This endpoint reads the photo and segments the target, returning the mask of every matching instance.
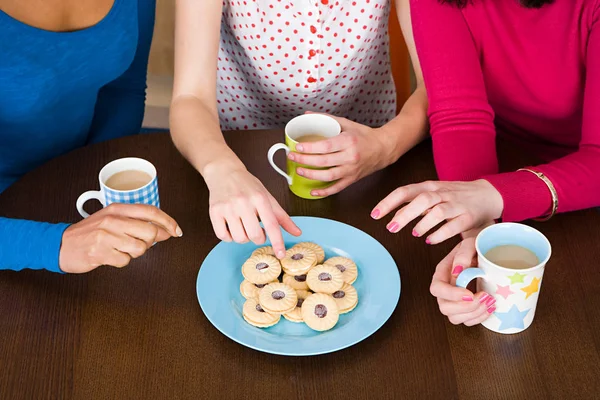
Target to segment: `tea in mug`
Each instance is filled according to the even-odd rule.
[[[106,186],[114,190],[125,191],[133,190],[144,187],[146,185],[153,179],[148,173],[138,170],[126,170],[116,173],[108,178],[105,183]]]
[[[486,259],[497,265],[505,268],[518,270],[527,269],[534,267],[540,263],[540,261],[534,252],[524,247],[516,245],[503,245],[492,248],[484,256]]]

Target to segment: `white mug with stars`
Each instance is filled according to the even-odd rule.
[[[499,223],[491,226],[483,230],[476,239],[476,247],[478,259],[478,268],[467,268],[457,277],[456,286],[466,287],[473,279],[477,278],[477,291],[483,291],[495,297],[496,301],[496,310],[482,325],[495,332],[505,334],[512,334],[522,332],[530,326],[534,318],[545,266],[551,255],[551,246],[547,238],[540,232],[528,226],[515,223]],[[527,269],[511,269],[502,267],[491,262],[483,256],[491,249],[503,245],[515,245],[523,247],[531,251],[537,256],[539,263],[534,267]]]

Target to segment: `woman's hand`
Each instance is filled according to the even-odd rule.
[[[426,242],[430,244],[440,243],[456,235],[484,225],[501,217],[503,210],[503,200],[499,192],[486,180],[478,180],[471,182],[448,182],[430,181],[401,187],[397,189],[380,202],[370,214],[375,219],[379,219],[405,203],[410,203],[399,210],[387,226],[388,230],[393,233],[398,232],[414,219],[423,216],[412,232],[414,236],[421,237],[439,224],[443,223],[441,227],[427,237]]]
[[[128,265],[131,259],[140,257],[156,242],[164,241],[172,237],[181,237],[183,233],[175,220],[159,209],[153,206],[137,204],[124,204],[114,203],[83,220],[67,228],[63,234],[59,258],[59,266],[62,271],[68,273],[83,273],[88,272],[102,265],[114,266],[120,268]]]
[[[244,168],[228,168],[222,165],[214,168],[208,168],[203,172],[210,192],[210,217],[214,231],[219,239],[228,242],[246,243],[250,241],[258,245],[266,242],[265,230],[277,257],[281,259],[285,257],[285,246],[280,228],[280,226],[292,235],[299,236],[301,231],[258,179],[251,174]],[[263,222],[264,230],[260,225],[259,220]]]
[[[296,146],[297,152],[292,152],[288,154],[289,159],[304,165],[319,167],[332,167],[325,170],[315,170],[303,168],[297,168],[297,174],[309,179],[328,182],[338,181],[328,188],[310,192],[314,196],[325,197],[339,192],[353,183],[393,162],[390,155],[392,150],[386,147],[380,137],[386,133],[379,128],[371,128],[346,119],[329,115],[339,123],[342,130],[340,135],[323,141],[301,143]]]
[[[448,317],[449,321],[454,325],[463,324],[467,326],[476,325],[486,320],[495,310],[495,298],[488,293],[482,292],[474,294],[467,289],[455,286],[456,278],[464,269],[476,265],[475,237],[469,237],[457,245],[438,265],[434,274],[430,288],[431,294],[437,298],[439,308],[442,314]]]

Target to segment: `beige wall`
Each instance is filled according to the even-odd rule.
[[[149,70],[149,75],[168,76],[173,76],[173,51],[174,21],[174,6],[175,0],[157,0],[156,17],[156,21],[152,46],[150,55]]]

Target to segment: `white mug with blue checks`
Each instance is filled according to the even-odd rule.
[[[137,158],[122,158],[111,162],[102,168],[99,174],[100,191],[89,191],[82,194],[78,199],[76,205],[78,211],[84,219],[90,215],[83,209],[83,205],[89,200],[96,199],[105,207],[113,203],[142,204],[151,205],[160,208],[160,204],[156,169],[151,163],[143,159]],[[147,184],[139,188],[131,190],[115,190],[106,186],[105,183],[114,174],[129,170],[136,170],[144,172],[151,176],[151,180]]]

